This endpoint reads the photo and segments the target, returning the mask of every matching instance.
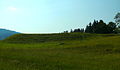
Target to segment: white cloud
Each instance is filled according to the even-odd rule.
[[[12,7],[8,7],[8,10],[12,11],[16,11],[17,9],[18,8],[14,7],[10,6]]]

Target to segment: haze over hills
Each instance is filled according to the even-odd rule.
[[[15,31],[5,29],[1,29],[0,27],[0,40],[2,40],[12,35],[16,34],[20,33]]]

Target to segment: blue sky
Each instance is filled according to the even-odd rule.
[[[88,23],[93,21],[94,19],[98,20],[103,19],[105,22],[114,21],[114,17],[116,13],[120,11],[120,0],[0,0],[0,28],[3,28],[12,30],[24,33],[52,33],[61,32],[65,30],[68,30],[76,28],[85,28],[85,27]]]

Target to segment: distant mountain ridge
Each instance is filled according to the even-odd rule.
[[[16,34],[20,33],[15,31],[5,29],[1,29],[0,27],[0,40],[6,39],[6,38],[15,34]]]

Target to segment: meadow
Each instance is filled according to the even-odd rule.
[[[2,41],[0,41],[0,70],[120,70],[120,36],[116,34],[95,34],[77,33],[71,33],[69,34],[18,34],[10,37]]]

